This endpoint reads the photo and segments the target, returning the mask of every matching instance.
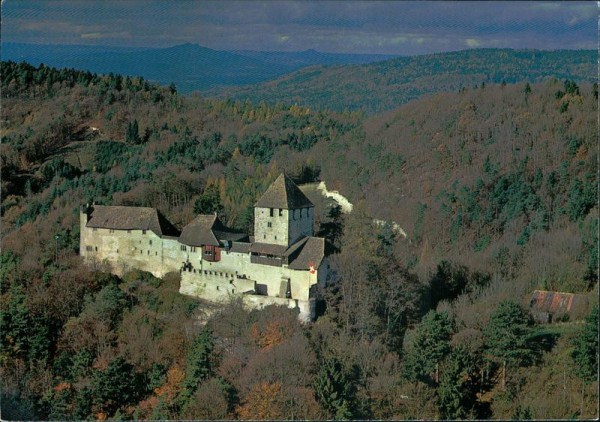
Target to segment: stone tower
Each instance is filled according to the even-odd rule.
[[[313,235],[314,213],[314,206],[311,202],[298,187],[286,174],[282,173],[267,190],[255,205],[255,242],[279,245],[288,247],[303,237]]]

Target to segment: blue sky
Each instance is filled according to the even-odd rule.
[[[2,4],[2,42],[22,42],[40,44],[75,44],[154,47],[165,47],[189,42],[220,50],[248,49],[255,50],[299,51],[309,49],[329,52],[410,55],[484,47],[532,48],[541,49],[598,49],[598,6],[596,2],[494,2],[328,1],[246,1],[60,0],[4,0]]]

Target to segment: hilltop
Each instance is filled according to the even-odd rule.
[[[248,98],[255,102],[264,101],[271,103],[296,104],[316,109],[357,110],[372,113],[393,109],[399,105],[426,95],[439,92],[456,92],[461,89],[492,83],[540,82],[551,77],[591,83],[597,80],[597,63],[598,55],[596,51],[572,50],[549,51],[498,49],[473,49],[461,51],[408,57],[400,57],[374,63],[358,65],[314,66],[300,70],[260,84],[243,87],[233,87],[208,90],[205,94],[222,98],[244,99]]]

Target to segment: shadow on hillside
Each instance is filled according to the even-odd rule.
[[[542,331],[543,332],[536,333],[529,338],[529,342],[534,348],[540,352],[550,352],[554,347],[557,343],[560,334],[556,332]]]

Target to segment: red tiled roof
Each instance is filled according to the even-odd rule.
[[[548,312],[553,314],[560,313],[569,313],[587,307],[588,303],[586,296],[577,294],[539,290],[535,290],[532,294],[530,302],[530,308],[534,311]]]

